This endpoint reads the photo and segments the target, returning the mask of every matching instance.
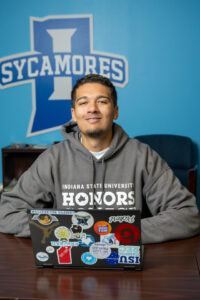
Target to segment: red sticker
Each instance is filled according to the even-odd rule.
[[[117,227],[115,231],[115,236],[118,241],[123,244],[131,244],[137,242],[140,237],[140,233],[139,229],[135,226],[131,224],[122,224]]]
[[[59,265],[60,264],[68,264],[72,263],[71,258],[71,246],[63,246],[57,250],[58,258]]]

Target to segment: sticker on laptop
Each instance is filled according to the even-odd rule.
[[[50,254],[53,253],[54,253],[55,249],[53,248],[55,247],[49,246],[46,247],[46,252]]]
[[[32,220],[36,220],[42,225],[48,226],[49,225],[53,222],[58,221],[58,219],[54,216],[47,214],[40,214],[38,215],[34,215],[32,218]]]
[[[81,259],[83,262],[84,263],[90,265],[95,264],[97,262],[97,258],[93,256],[90,252],[86,252],[82,254]]]
[[[118,250],[119,258],[119,263],[126,264],[140,264],[140,246],[126,246],[122,245],[124,246],[120,246]]]
[[[86,236],[86,235],[87,234],[83,233],[83,229],[82,226],[73,224],[71,228],[70,227],[71,235],[71,239],[80,239]]]
[[[41,244],[45,244],[46,243],[46,239],[49,238],[49,237],[55,228],[56,227],[59,225],[59,222],[57,221],[54,223],[48,226],[43,226],[42,224],[38,224],[38,223],[32,220],[31,219],[30,224],[31,224],[36,227],[40,229],[42,231],[43,235],[41,240]]]
[[[36,255],[37,260],[42,262],[46,262],[49,258],[49,255],[45,252],[38,252]]]
[[[90,248],[90,253],[95,257],[98,259],[102,259],[106,258],[110,255],[111,251],[110,247],[107,244],[99,242],[95,242],[97,243],[92,244]]]
[[[129,223],[131,224],[135,222],[135,215],[130,216],[128,215],[116,215],[114,216],[110,216],[109,219],[109,223],[116,223],[114,222],[121,223]]]
[[[118,226],[115,231],[115,236],[118,241],[122,244],[130,244],[134,243],[138,241],[140,237],[140,230],[135,226],[131,224],[122,224]]]
[[[100,238],[100,242],[107,244],[108,246],[112,248],[116,248],[119,247],[119,242],[116,238],[114,233],[110,233],[106,235],[101,235]]]
[[[111,225],[108,222],[104,221],[100,221],[96,222],[94,226],[94,230],[97,234],[102,235],[106,235],[110,233],[112,229]]]
[[[67,227],[63,226],[60,226],[56,228],[54,232],[55,236],[61,241],[67,241],[70,237],[71,233],[69,229]]]
[[[118,253],[113,251],[114,252],[110,252],[112,253],[106,258],[105,257],[105,262],[111,265],[115,265],[118,264],[118,260],[119,256]]]
[[[87,212],[83,211],[79,211],[75,213],[72,217],[72,223],[75,225],[79,225],[84,229],[82,230],[92,227],[94,223],[94,219],[92,215]]]
[[[82,239],[78,240],[79,244],[83,247],[90,247],[94,242],[95,244],[95,240],[93,236],[89,234],[86,234],[86,236],[81,238]]]
[[[61,264],[70,264],[72,263],[71,252],[71,246],[64,246],[60,247],[58,250],[57,248],[58,263]]]

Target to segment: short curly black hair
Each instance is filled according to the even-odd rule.
[[[71,92],[72,108],[76,107],[75,106],[76,94],[77,87],[78,88],[82,85],[86,84],[87,83],[98,83],[110,88],[111,93],[111,97],[115,107],[117,104],[117,93],[115,88],[111,81],[108,78],[98,74],[89,74],[79,79],[74,86]]]

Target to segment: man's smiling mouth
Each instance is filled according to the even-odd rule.
[[[89,117],[91,118],[86,118],[86,121],[91,122],[89,123],[94,123],[99,121],[102,119],[99,117]]]

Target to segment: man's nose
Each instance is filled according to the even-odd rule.
[[[91,102],[88,107],[88,112],[93,112],[91,113],[98,112],[99,111],[98,106],[96,102]]]

